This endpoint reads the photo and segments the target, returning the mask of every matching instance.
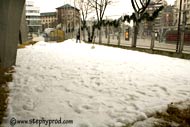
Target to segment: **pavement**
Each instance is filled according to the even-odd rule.
[[[154,48],[154,49],[168,51],[175,52],[176,50],[176,44],[170,44],[163,42],[155,41]],[[149,39],[138,39],[137,42],[137,47],[142,48],[147,48],[149,49],[151,44],[151,40]],[[132,42],[132,40],[131,37],[129,41],[127,41],[123,38],[121,38],[120,43],[121,46],[131,46]],[[117,37],[113,36],[111,37],[110,38],[110,42],[109,44],[118,45],[118,41]],[[185,45],[183,48],[183,53],[185,53],[190,54],[190,45]],[[44,41],[44,38],[41,36],[37,37],[35,37],[34,36],[33,41]],[[102,39],[102,44],[108,44],[108,39],[109,38],[107,38],[103,36]],[[97,36],[95,39],[95,43],[99,43],[99,39]]]
[[[154,48],[155,49],[168,51],[175,52],[176,50],[176,44],[167,43],[163,42],[155,41]],[[139,39],[138,37],[137,41],[137,45],[135,46],[142,48],[150,48],[151,43],[151,39]],[[129,41],[127,41],[123,38],[121,38],[120,43],[120,45],[125,46],[131,46],[132,44],[132,39],[131,37]],[[117,38],[112,36],[111,38],[110,36],[110,42],[109,44],[118,45],[118,40]],[[187,53],[190,54],[190,45],[184,45],[183,49],[183,53]],[[104,44],[108,44],[108,40],[109,39],[103,36],[102,39],[102,43]],[[99,38],[97,37],[96,36],[95,43],[99,43]]]

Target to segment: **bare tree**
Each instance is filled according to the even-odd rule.
[[[79,9],[80,7],[81,19],[81,28],[83,32],[83,38],[85,41],[85,32],[86,30],[89,31],[87,25],[87,19],[90,13],[94,12],[93,11],[92,7],[90,5],[90,1],[88,0],[79,0],[78,3]]]
[[[138,0],[140,1],[135,0],[131,0],[132,6],[135,12],[136,13],[133,13],[134,18],[132,19],[134,19],[133,22],[134,22],[133,29],[134,30],[132,43],[132,47],[136,47],[137,38],[138,30],[139,22],[141,18],[144,13],[150,2],[150,0]]]
[[[97,24],[95,25],[93,25],[92,37],[90,38],[93,38],[93,34],[95,30],[95,28],[98,28],[99,30],[99,42],[100,44],[102,40],[101,35],[102,34],[101,31],[101,27],[103,22],[103,18],[105,13],[105,11],[107,7],[107,6],[111,4],[111,0],[88,0],[90,4],[90,5],[95,11],[97,20]]]
[[[136,47],[137,37],[138,32],[139,24],[141,21],[142,20],[146,19],[148,21],[153,22],[154,18],[155,20],[157,16],[158,17],[159,12],[165,7],[162,6],[155,10],[154,11],[151,17],[146,11],[147,8],[150,3],[150,0],[131,0],[132,6],[135,12],[134,12],[130,18],[132,19],[134,24],[133,25],[133,29],[134,31],[132,41],[132,47]],[[156,4],[160,2],[162,0],[158,0],[154,3]]]

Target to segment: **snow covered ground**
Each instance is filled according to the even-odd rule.
[[[168,104],[172,102],[185,100],[190,98],[190,61],[176,58],[172,58],[164,56],[150,54],[134,51],[96,45],[93,50],[91,44],[80,43],[75,43],[75,40],[68,40],[62,43],[51,43],[39,42],[32,46],[28,46],[27,48],[18,50],[16,68],[15,66],[16,71],[13,82],[9,83],[10,90],[9,104],[7,114],[8,115],[7,119],[10,120],[13,116],[18,120],[41,119],[59,119],[60,117],[65,120],[73,120],[73,124],[63,125],[70,127],[105,127],[120,126],[137,121],[145,119],[153,113],[160,110],[164,110]],[[38,125],[20,125],[16,124],[15,127],[38,127]],[[51,127],[63,127],[60,125],[52,124]],[[4,126],[10,125],[8,120],[6,125],[4,121]],[[46,127],[45,125],[41,125],[41,127]]]

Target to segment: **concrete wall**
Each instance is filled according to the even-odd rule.
[[[26,42],[28,39],[27,35],[28,31],[28,29],[26,21],[26,11],[25,6],[24,4],[24,9],[23,9],[21,21],[20,25],[21,39],[21,43]]]
[[[17,45],[19,40],[19,33],[21,18],[24,6],[25,0],[1,0],[0,9],[0,17],[1,15],[0,22],[0,67],[9,67],[15,64],[16,60]]]

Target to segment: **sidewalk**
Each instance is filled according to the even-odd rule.
[[[163,42],[155,41],[154,48],[154,49],[164,51],[176,52],[176,44],[168,44]],[[151,41],[150,39],[137,39],[137,43],[136,47],[141,48],[150,49]],[[121,40],[120,45],[122,46],[126,46],[131,47],[132,40],[131,37],[129,41],[124,40],[124,38],[121,38]],[[110,42],[109,44],[112,45],[118,45],[118,42],[117,37],[114,37],[114,40],[111,36],[110,38]],[[184,48],[183,53],[185,53],[190,54],[190,46],[185,45]],[[102,44],[108,44],[108,43],[108,39],[104,37],[102,37]],[[99,39],[97,36],[95,42],[97,44],[99,43]]]

